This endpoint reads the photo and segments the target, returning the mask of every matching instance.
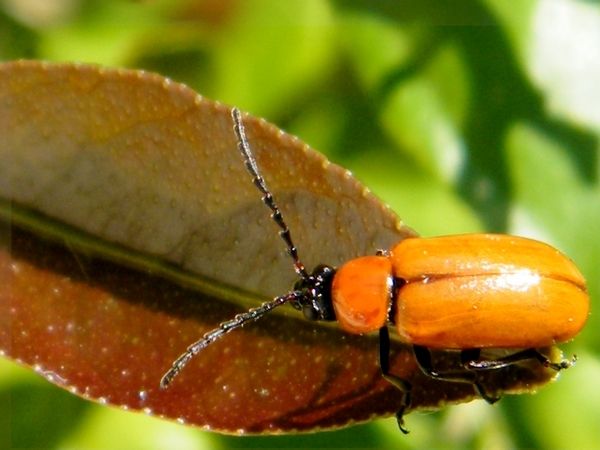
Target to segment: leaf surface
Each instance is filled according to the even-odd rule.
[[[295,279],[291,263],[237,151],[228,107],[199,97],[187,87],[149,73],[77,65],[19,62],[0,64],[0,211],[2,220],[0,258],[0,352],[32,368],[52,382],[86,398],[229,433],[273,433],[337,427],[396,412],[401,395],[379,376],[376,336],[351,336],[330,325],[311,323],[287,307],[233,333],[200,353],[165,392],[157,388],[160,377],[186,346],[223,321],[267,298],[287,292]],[[343,169],[332,164],[298,140],[262,120],[245,115],[245,127],[260,168],[285,217],[301,257],[309,269],[320,263],[336,265],[352,257],[372,253],[414,233]],[[435,409],[446,403],[474,399],[471,386],[436,382],[418,372],[409,346],[393,342],[392,372],[414,384],[413,409]],[[525,392],[550,380],[554,374],[533,364],[487,373],[481,381],[493,392]],[[457,364],[457,354],[441,352],[435,362],[442,367]]]

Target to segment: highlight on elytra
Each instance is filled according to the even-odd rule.
[[[379,332],[379,362],[382,376],[401,392],[402,400],[396,415],[399,427],[405,433],[403,414],[411,405],[411,382],[390,372],[390,336],[388,326],[394,326],[401,341],[411,345],[417,365],[425,375],[435,380],[470,384],[478,395],[491,404],[499,399],[480,383],[478,374],[531,360],[556,371],[568,368],[576,359],[552,361],[537,349],[568,341],[575,337],[585,324],[589,310],[589,298],[584,278],[572,261],[553,247],[535,240],[500,234],[469,234],[428,238],[406,238],[390,249],[382,249],[375,254],[350,260],[338,268],[322,264],[309,273],[301,261],[290,232],[273,196],[261,174],[245,132],[242,115],[235,107],[232,111],[233,127],[245,165],[277,225],[299,279],[291,291],[222,323],[190,346],[176,359],[160,381],[161,388],[166,389],[188,362],[203,349],[233,330],[258,319],[279,306],[287,304],[303,312],[306,319],[320,321],[337,321],[342,330],[355,334]],[[462,368],[451,372],[437,371],[433,364],[430,350],[460,350]],[[502,357],[491,359],[482,356],[483,349],[509,350]]]

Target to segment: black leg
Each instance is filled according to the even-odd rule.
[[[544,366],[552,369],[558,371],[568,368],[577,361],[574,355],[571,361],[563,360],[558,363],[554,363],[536,349],[531,348],[493,360],[480,359],[479,354],[474,357],[467,356],[463,358],[463,364],[466,369],[476,371],[482,371],[500,369],[511,365],[530,360],[536,360]]]
[[[413,348],[416,360],[422,372],[431,378],[443,381],[471,384],[479,395],[490,404],[494,403],[499,400],[499,397],[489,395],[478,380],[478,372],[501,369],[511,365],[533,360],[537,361],[544,366],[552,369],[558,371],[568,368],[576,361],[575,355],[571,361],[565,360],[555,363],[551,361],[537,350],[532,348],[523,350],[500,358],[491,360],[485,359],[481,359],[481,349],[466,349],[461,351],[461,360],[464,370],[459,370],[442,372],[438,372],[434,370],[429,349],[422,346],[414,345]]]
[[[466,368],[463,370],[440,372],[434,370],[429,349],[423,346],[413,345],[413,349],[417,363],[424,374],[432,378],[437,380],[458,383],[471,384],[474,388],[478,395],[482,397],[487,402],[492,404],[498,401],[499,397],[488,394],[479,381],[477,373]],[[465,355],[470,358],[479,357],[479,350],[465,350]],[[466,360],[465,365],[471,361]]]
[[[402,398],[400,407],[396,414],[398,425],[400,429],[404,434],[408,434],[409,432],[404,426],[403,416],[405,411],[411,404],[411,393],[412,385],[407,381],[390,373],[390,342],[389,331],[386,326],[379,329],[379,357],[382,376],[402,393]]]

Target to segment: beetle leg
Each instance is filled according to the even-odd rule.
[[[413,350],[418,366],[423,373],[433,379],[449,382],[471,384],[479,396],[484,399],[487,403],[492,404],[498,401],[500,397],[490,395],[479,381],[477,373],[468,369],[443,372],[438,372],[434,370],[429,349],[425,347],[417,345],[413,345]],[[462,352],[467,352],[468,356],[478,356],[478,349],[470,349]],[[468,364],[468,360],[465,364]]]
[[[545,367],[558,371],[568,368],[576,362],[576,356],[572,357],[571,361],[563,360],[558,363],[555,363],[551,361],[537,350],[533,348],[530,348],[494,360],[479,359],[479,355],[473,358],[469,357],[463,359],[463,363],[466,369],[477,371],[493,370],[503,368],[515,364],[531,360],[536,360]]]
[[[399,428],[404,434],[408,434],[409,432],[404,426],[403,416],[405,411],[411,404],[411,393],[412,387],[411,383],[401,378],[390,373],[390,340],[388,327],[383,326],[379,331],[379,359],[382,376],[402,393],[401,403],[396,415]]]

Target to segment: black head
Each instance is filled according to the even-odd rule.
[[[300,294],[291,303],[294,308],[302,311],[304,315],[308,320],[319,321],[331,321],[335,320],[335,315],[332,303],[332,283],[335,272],[333,267],[325,265],[318,265],[310,275],[297,281],[294,286],[294,292]]]

